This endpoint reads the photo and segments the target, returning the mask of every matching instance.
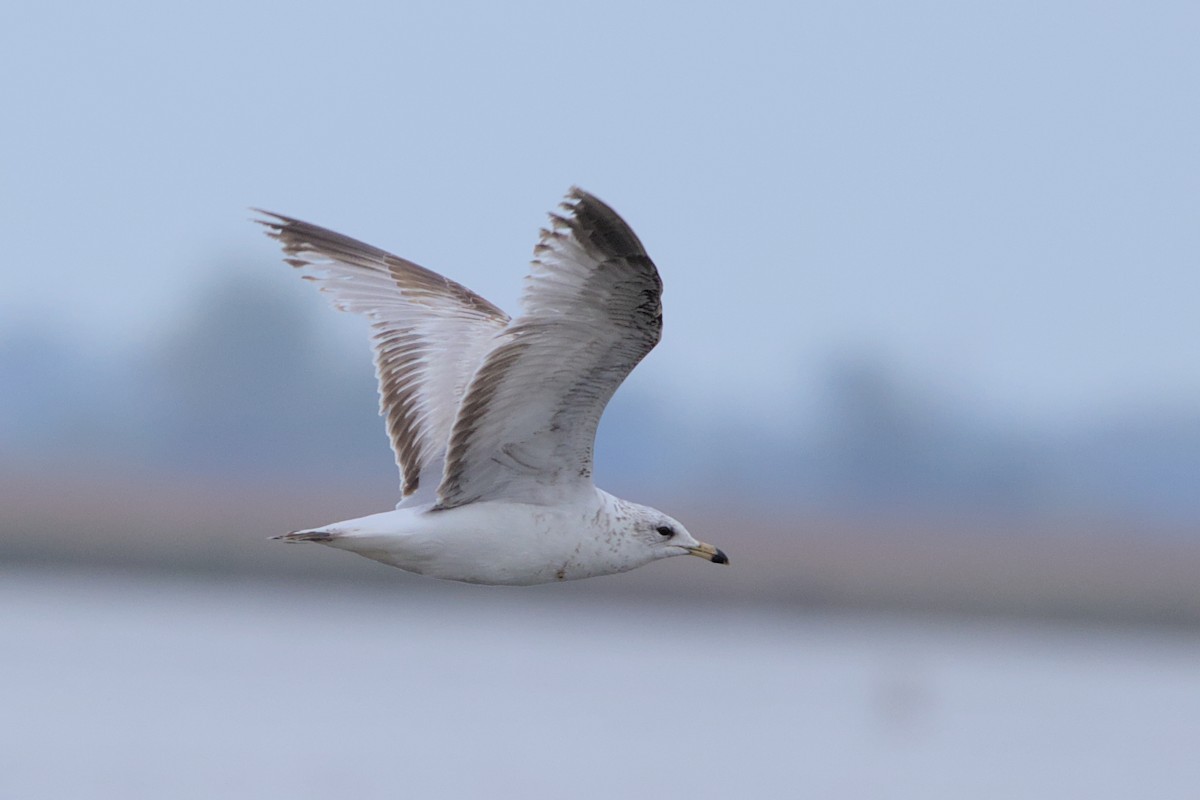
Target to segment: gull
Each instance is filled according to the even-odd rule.
[[[542,230],[521,300],[522,314],[515,319],[464,286],[405,259],[316,225],[258,209],[269,236],[280,242],[287,262],[331,296],[335,308],[365,316],[371,327],[380,405],[401,477],[401,499],[394,510],[273,537],[291,542],[317,542],[425,576],[478,584],[529,585],[625,572],[661,558],[691,554],[722,565],[729,562],[723,551],[694,539],[681,523],[658,510],[615,497],[595,487],[592,476],[595,433],[604,408],[620,384],[661,338],[661,277],[635,233],[607,204],[574,187]]]

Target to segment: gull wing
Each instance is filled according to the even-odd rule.
[[[336,308],[366,316],[371,326],[381,410],[402,478],[401,493],[405,499],[425,485],[431,492],[443,472],[443,462],[456,411],[471,377],[492,344],[493,337],[507,326],[510,318],[495,305],[461,285],[412,262],[324,228],[281,215],[259,211],[272,219],[260,220],[270,236],[280,242],[288,263],[330,295]]]
[[[572,189],[540,239],[522,299],[524,314],[507,325],[475,374],[460,406],[451,436],[444,477],[438,489],[439,506],[447,508],[497,498],[533,503],[553,503],[565,492],[592,488],[593,447],[598,422],[612,394],[641,359],[658,343],[661,333],[661,282],[656,268],[633,231],[610,207],[580,189]]]

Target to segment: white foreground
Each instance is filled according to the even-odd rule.
[[[0,636],[4,643],[0,690],[0,796],[119,798],[670,797],[1191,798],[1200,784],[1200,635],[901,620],[838,613],[795,615],[753,608],[690,608],[633,598],[618,604],[576,601],[571,585],[520,591],[472,587],[430,593],[424,580],[400,590],[327,584],[315,587],[173,581],[128,575],[0,571]]]

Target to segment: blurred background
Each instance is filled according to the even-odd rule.
[[[18,797],[292,797],[497,796],[1193,797],[1200,780],[1200,357],[1200,104],[1200,12],[1191,2],[742,4],[212,3],[195,6],[27,4],[0,11],[0,231],[0,638],[0,795]],[[623,576],[522,590],[445,585],[319,547],[283,547],[266,536],[391,508],[399,482],[379,417],[366,330],[295,277],[249,219],[251,205],[314,221],[442,271],[512,312],[543,216],[574,183],[609,201],[639,233],[665,278],[666,337],[616,396],[600,428],[595,476],[604,489],[663,509],[731,554],[731,569],[671,559]]]

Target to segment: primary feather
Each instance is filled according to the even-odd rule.
[[[460,407],[452,433],[443,480],[437,492],[440,505],[446,508],[499,497],[538,504],[557,497],[565,490],[591,488],[594,440],[598,422],[609,399],[637,363],[655,346],[661,336],[661,279],[637,237],[612,209],[584,191],[573,188],[562,208],[566,215],[552,215],[550,229],[543,230],[522,300],[524,315],[510,322],[476,372]]]
[[[271,236],[281,243],[288,263],[302,271],[305,278],[315,281],[339,309],[364,315],[371,323],[381,411],[402,477],[401,495],[408,498],[424,486],[430,498],[442,475],[447,443],[457,409],[468,382],[496,334],[506,326],[510,318],[492,303],[461,285],[412,262],[333,231],[282,215],[262,211],[273,219],[262,221]]]

